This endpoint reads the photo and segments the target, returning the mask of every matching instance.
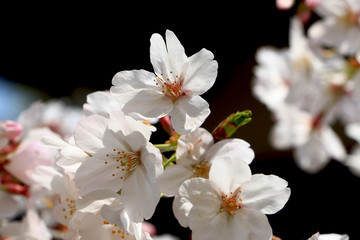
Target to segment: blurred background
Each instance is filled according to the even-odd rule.
[[[149,55],[150,38],[153,33],[159,33],[164,36],[166,29],[173,30],[185,48],[186,54],[190,56],[203,48],[212,51],[219,64],[218,77],[212,89],[202,96],[210,103],[211,114],[203,126],[210,131],[228,115],[239,110],[251,110],[253,114],[253,121],[239,130],[235,136],[250,142],[255,152],[255,159],[251,166],[253,173],[275,174],[287,180],[292,191],[290,199],[284,209],[269,218],[274,234],[284,239],[306,239],[316,232],[327,233],[348,233],[351,239],[360,239],[357,227],[358,223],[360,196],[358,192],[360,180],[351,174],[345,166],[333,161],[326,168],[316,175],[310,175],[303,172],[294,164],[291,151],[278,151],[273,149],[269,143],[268,135],[273,123],[269,111],[253,97],[251,88],[253,76],[254,56],[257,49],[262,46],[274,46],[280,48],[288,46],[289,18],[294,15],[294,10],[280,11],[275,8],[275,0],[252,0],[235,3],[223,2],[208,2],[204,5],[181,2],[162,5],[155,2],[143,4],[138,3],[119,6],[103,6],[86,4],[82,6],[38,5],[2,7],[0,13],[0,120],[15,119],[19,112],[29,106],[31,102],[40,99],[62,98],[72,104],[81,106],[86,101],[86,94],[100,90],[108,90],[111,86],[111,80],[115,73],[122,70],[143,69],[152,71]],[[171,233],[184,239],[188,238],[189,230],[181,228],[174,219],[171,208],[172,199],[163,199],[151,221],[158,227],[159,233]],[[346,142],[348,141],[342,132],[338,132]]]

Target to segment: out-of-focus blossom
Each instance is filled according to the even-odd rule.
[[[27,130],[33,128],[46,127],[50,129],[54,132],[58,134],[63,138],[67,140],[73,133],[76,126],[82,115],[82,111],[80,107],[66,106],[61,100],[54,101],[56,100],[45,103],[39,101],[34,103],[26,110],[19,115],[17,121],[24,129],[25,136]]]
[[[222,140],[214,144],[212,136],[209,132],[202,128],[199,128],[191,133],[181,136],[178,140],[178,146],[176,152],[176,164],[166,168],[163,175],[160,178],[161,192],[168,196],[172,196],[176,195],[180,186],[185,180],[198,177],[208,178],[211,167],[214,162],[224,158],[230,159],[235,158],[248,164],[250,164],[254,157],[254,153],[249,144],[243,140],[239,139],[228,139]]]
[[[349,236],[347,234],[343,234],[343,235],[331,233],[332,234],[321,234],[318,232],[311,236],[308,240],[349,240]]]
[[[346,135],[355,140],[357,143],[353,148],[347,159],[346,164],[352,172],[355,175],[360,177],[360,123],[351,123],[353,124],[349,124],[345,127],[345,131]]]
[[[7,224],[7,225],[0,228],[0,236],[2,239],[15,240],[50,240],[52,237],[50,232],[45,223],[38,215],[34,209],[28,209],[26,215],[21,222],[12,222]]]
[[[280,10],[287,10],[289,9],[294,5],[295,1],[293,0],[276,0],[276,7]]]
[[[290,191],[285,180],[273,175],[267,175],[259,174],[251,175],[250,169],[246,163],[239,159],[229,159],[227,160],[214,162],[209,175],[209,179],[199,178],[195,178],[187,180],[182,184],[179,190],[179,194],[175,196],[173,207],[174,213],[180,224],[184,227],[189,227],[192,231],[192,239],[196,240],[201,239],[241,239],[248,240],[252,239],[267,240],[271,239],[272,235],[272,230],[265,214],[272,214],[281,210],[287,201],[290,195]]]
[[[124,202],[130,217],[133,221],[138,222],[142,221],[151,217],[160,198],[160,189],[158,183],[158,177],[163,173],[162,159],[160,151],[149,142],[151,132],[148,126],[135,120],[119,111],[110,113],[110,118],[105,118],[98,115],[92,115],[81,120],[75,132],[75,144],[90,156],[83,162],[75,174],[75,182],[80,187],[79,194],[83,195],[92,191],[103,189],[108,189],[114,192],[120,192],[124,197]]]
[[[15,143],[21,134],[22,130],[22,126],[19,124],[15,122],[7,120],[8,121],[4,121],[0,122],[0,153],[1,153],[5,152],[3,148],[10,144],[11,146],[10,142],[14,142]]]
[[[56,138],[59,137],[47,128],[36,128],[28,130],[27,135],[23,137],[16,150],[7,156],[3,165],[5,170],[6,170],[25,184],[30,185],[34,183],[32,177],[33,172],[38,166],[42,165],[49,166],[53,166],[55,162],[55,158],[56,152],[54,149],[50,149],[46,147],[42,144],[41,139],[44,136],[50,136]]]
[[[187,133],[193,131],[202,124],[210,113],[209,106],[207,102],[200,96],[212,87],[215,81],[218,66],[217,61],[213,60],[214,56],[210,51],[203,49],[190,57],[186,56],[184,48],[172,31],[166,30],[166,43],[160,34],[153,34],[151,38],[150,57],[154,70],[155,74],[144,70],[122,71],[115,75],[112,82],[114,86],[110,89],[114,97],[122,104],[124,104],[123,111],[127,114],[134,112],[148,118],[158,118],[168,115],[171,117],[173,128],[180,134]]]
[[[300,110],[296,107],[288,105],[285,105],[277,111],[275,113],[276,122],[271,132],[271,137],[270,141],[275,148],[282,149],[295,148],[294,158],[299,167],[305,171],[311,173],[315,173],[322,169],[329,162],[331,158],[341,161],[344,161],[346,157],[346,150],[337,134],[326,124],[322,122],[321,115],[317,116],[313,116],[306,112]]]
[[[327,46],[336,48],[341,54],[350,55],[355,55],[360,49],[360,29],[359,25],[360,21],[360,1],[354,0],[323,0],[318,3],[314,9],[316,13],[320,15],[323,18],[311,25],[309,31],[309,36],[314,39]]]

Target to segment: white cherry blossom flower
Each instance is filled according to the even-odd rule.
[[[321,170],[330,160],[332,158],[339,161],[344,161],[346,157],[346,151],[340,139],[330,126],[322,121],[322,115],[313,116],[307,112],[299,110],[298,108],[290,105],[285,105],[275,113],[277,121],[271,131],[270,138],[271,144],[278,149],[282,149],[295,148],[294,157],[296,162],[300,168],[309,173],[315,173]]]
[[[318,232],[311,236],[308,240],[349,240],[349,236],[347,234],[343,234],[343,235],[331,233],[332,234],[321,234]]]
[[[316,13],[320,15],[323,18],[309,27],[309,36],[314,39],[330,47],[335,47],[341,54],[350,55],[355,55],[360,49],[360,29],[359,25],[360,21],[360,1],[354,0],[325,0],[319,2],[314,9]]]
[[[190,57],[186,56],[184,48],[172,31],[166,30],[166,43],[160,34],[153,34],[151,38],[150,55],[151,62],[153,66],[155,74],[144,70],[122,71],[115,75],[112,82],[114,86],[110,90],[115,98],[124,106],[123,111],[127,114],[135,112],[147,118],[158,118],[168,115],[171,117],[174,129],[180,134],[187,133],[193,131],[203,123],[210,112],[208,103],[201,97],[199,96],[211,88],[217,75],[217,62],[213,60],[214,56],[210,51],[203,49]]]
[[[265,214],[272,214],[282,209],[290,195],[290,191],[285,180],[273,175],[268,175],[258,174],[252,175],[249,167],[245,162],[238,159],[229,159],[227,160],[214,162],[210,171],[210,175],[209,179],[199,178],[195,178],[187,180],[182,184],[179,190],[179,194],[175,197],[173,207],[174,213],[180,224],[184,227],[189,227],[192,231],[192,239],[196,240],[201,239],[239,239],[248,240],[252,239],[265,240],[271,239],[272,235],[272,230]]]
[[[254,159],[254,153],[249,144],[243,140],[239,139],[228,139],[222,140],[214,144],[212,136],[208,131],[202,128],[199,128],[191,133],[181,136],[178,140],[178,146],[176,152],[176,164],[166,168],[163,175],[160,178],[160,184],[162,193],[168,196],[172,196],[176,195],[180,186],[185,180],[196,177],[208,178],[212,164],[219,159],[223,160],[223,157],[235,158],[248,164]]]
[[[160,198],[160,189],[158,183],[158,177],[163,173],[162,158],[159,150],[152,145],[149,141],[151,132],[147,126],[118,111],[119,112],[111,112],[109,119],[98,115],[93,115],[85,118],[79,123],[78,127],[75,131],[75,144],[89,155],[76,172],[75,179],[76,184],[80,187],[79,194],[83,195],[92,191],[103,189],[108,189],[114,192],[120,192],[124,197],[124,202],[130,217],[133,221],[138,222],[151,217]]]
[[[123,109],[124,105],[115,100],[112,93],[108,91],[98,91],[87,95],[87,103],[83,104],[84,116],[88,116],[96,114],[107,118],[109,117],[109,113],[113,111],[118,111]],[[135,112],[132,112],[127,114],[136,120],[141,121],[145,123],[149,122],[148,126],[150,127],[152,132],[156,131],[156,128],[150,124],[156,124],[159,120],[155,118],[146,118],[142,116]]]

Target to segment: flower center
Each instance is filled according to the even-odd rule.
[[[71,216],[72,218],[74,214],[75,214],[77,209],[76,210],[75,200],[73,199],[68,198],[64,199],[60,197],[58,199],[59,205],[60,203],[63,207],[62,210],[64,219],[66,220],[70,220]]]
[[[162,74],[154,79],[155,84],[160,87],[162,88],[161,92],[172,99],[174,101],[175,101],[180,97],[184,95],[184,93],[182,90],[182,82],[178,75],[173,74],[172,70],[171,72],[170,70],[170,75],[168,75],[172,77],[165,78],[163,74]]]
[[[348,7],[345,14],[340,18],[340,22],[341,20],[346,25],[350,27],[356,26],[358,24],[358,20],[359,14],[358,12],[351,11],[353,10],[349,7]]]
[[[237,191],[239,192],[234,194],[234,193],[231,192],[230,195],[224,195],[220,198],[222,198],[222,203],[220,207],[220,212],[226,211],[229,215],[236,215],[236,211],[241,208],[241,204],[242,200],[238,195],[241,191]]]
[[[110,153],[106,154],[106,156],[104,164],[114,167],[114,172],[112,173],[112,177],[113,176],[119,175],[122,180],[126,174],[130,173],[135,170],[136,167],[140,164],[141,164],[139,153],[135,153],[130,151],[127,152],[123,150],[113,149],[114,150]]]
[[[103,221],[103,223],[110,232],[111,230],[111,234],[119,236],[119,240],[120,238],[123,239],[130,239],[133,237],[128,234],[130,233],[127,233],[121,230],[117,225],[118,224],[112,224],[106,221]]]
[[[210,166],[209,166],[207,161],[202,161],[201,163],[194,166],[193,168],[193,172],[195,176],[196,177],[209,178],[209,174]]]

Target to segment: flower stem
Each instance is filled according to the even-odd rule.
[[[154,146],[160,150],[162,152],[164,152],[175,151],[177,147],[177,145],[169,144],[170,143],[166,143],[164,144],[154,144]]]
[[[176,154],[174,154],[164,163],[163,164],[164,169],[170,164],[174,162],[176,159]]]

